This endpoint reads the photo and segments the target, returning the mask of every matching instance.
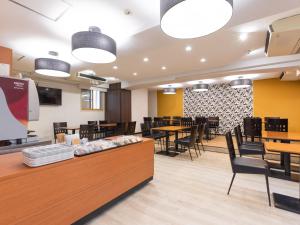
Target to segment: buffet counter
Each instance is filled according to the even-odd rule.
[[[40,167],[35,168],[31,168],[23,164],[22,153],[19,152],[0,156],[0,224],[18,224],[27,225],[43,224],[60,225],[73,223],[92,212],[132,190],[140,185],[149,181],[153,178],[154,168],[154,141],[151,139],[143,139],[141,142],[104,151]]]

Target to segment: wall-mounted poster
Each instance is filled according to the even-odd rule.
[[[28,81],[24,80],[8,78],[4,77],[0,77],[0,140],[6,140],[26,138],[27,136],[28,112]]]
[[[10,72],[10,66],[11,65],[7,64],[0,63],[0,76],[3,76],[8,77]]]

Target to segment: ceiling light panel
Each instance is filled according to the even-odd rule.
[[[66,11],[72,6],[66,2],[62,0],[40,1],[42,0],[9,0],[12,2],[27,10],[29,10],[42,16],[53,21],[56,21],[63,16]]]

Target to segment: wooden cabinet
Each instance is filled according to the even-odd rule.
[[[105,117],[108,122],[130,122],[131,120],[131,91],[129,90],[121,89],[121,85],[122,84],[118,83],[116,84],[112,84],[108,90],[106,94],[106,98]]]

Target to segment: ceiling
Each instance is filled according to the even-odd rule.
[[[283,70],[300,65],[300,55],[279,57],[266,57],[263,51],[266,39],[266,33],[270,24],[275,20],[300,13],[300,0],[234,0],[234,12],[231,21],[222,29],[210,35],[200,38],[185,40],[174,39],[164,34],[159,27],[160,17],[159,0],[51,0],[16,0],[19,4],[6,0],[1,0],[0,17],[0,45],[12,48],[14,52],[13,71],[28,72],[35,78],[40,76],[33,74],[33,63],[35,58],[46,56],[49,50],[59,51],[60,58],[72,64],[72,76],[67,81],[77,81],[76,74],[80,70],[93,69],[97,75],[105,77],[115,77],[123,81],[124,85],[130,88],[151,87],[161,84],[182,82],[220,77],[236,74],[261,73],[260,79],[266,77],[278,77]],[[118,51],[117,59],[114,63],[106,64],[91,64],[78,61],[71,54],[71,35],[78,31],[87,30],[90,25],[100,27],[103,33],[111,36],[117,41]],[[241,42],[240,35],[245,33],[249,34],[247,40]],[[185,51],[186,46],[192,46],[190,53]],[[149,62],[143,62],[145,57],[149,58]],[[200,62],[202,58],[206,58],[206,62]],[[27,5],[26,9],[18,4]],[[112,69],[115,65],[119,69]],[[136,77],[132,73],[137,73]],[[163,65],[166,69],[162,69]]]

